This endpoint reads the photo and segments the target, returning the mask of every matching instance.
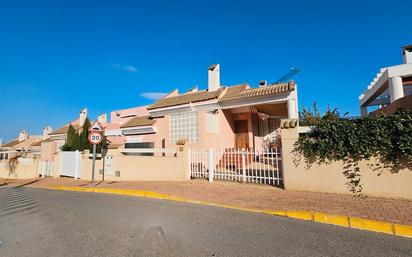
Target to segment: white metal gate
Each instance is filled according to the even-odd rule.
[[[60,157],[60,172],[61,176],[66,176],[70,177],[79,178],[81,177],[82,157],[81,153],[78,151],[62,151]]]
[[[190,149],[190,160],[191,178],[207,178],[211,182],[214,180],[222,180],[244,182],[249,183],[268,184],[278,186],[283,186],[283,179],[281,157],[281,151],[277,149],[251,150],[249,149]]]
[[[54,161],[47,161],[44,160],[40,161],[40,173],[42,176],[43,177],[49,176],[53,176],[54,165]]]

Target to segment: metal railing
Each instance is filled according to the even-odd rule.
[[[210,183],[214,180],[234,181],[247,183],[268,184],[276,186],[283,186],[283,180],[282,168],[280,149],[274,149],[253,150],[249,149],[193,149],[189,149],[191,177],[208,179]]]

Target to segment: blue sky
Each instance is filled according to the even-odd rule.
[[[19,130],[26,129],[32,134],[39,134],[47,124],[55,128],[77,117],[80,108],[87,107],[92,118],[98,114],[117,109],[149,104],[152,100],[142,97],[142,93],[167,92],[177,87],[182,91],[197,85],[204,89],[207,84],[207,67],[213,63],[221,63],[221,83],[226,85],[247,82],[254,86],[261,80],[274,81],[294,66],[303,69],[295,78],[299,88],[299,106],[310,106],[315,100],[322,109],[329,105],[354,115],[358,114],[358,97],[381,67],[402,63],[400,46],[412,43],[412,32],[411,19],[412,1],[258,1],[81,1],[6,1],[0,0],[0,137],[6,141],[17,136]]]

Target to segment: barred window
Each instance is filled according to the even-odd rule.
[[[170,122],[169,126],[170,130],[170,143],[176,143],[176,141],[180,139],[184,139],[191,143],[198,143],[199,139],[198,128],[198,116],[197,112],[186,112],[182,113],[170,115]]]

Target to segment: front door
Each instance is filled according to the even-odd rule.
[[[236,120],[234,121],[235,135],[235,147],[238,148],[249,148],[249,144],[248,127],[248,121],[246,120]]]

